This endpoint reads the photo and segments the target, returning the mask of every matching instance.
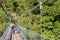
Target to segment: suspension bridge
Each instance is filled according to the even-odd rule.
[[[20,27],[17,23],[16,30],[17,28],[16,33],[11,32],[13,31],[10,25],[6,30],[5,30],[3,34],[0,38],[0,40],[42,40],[47,39],[45,40],[50,40],[51,38],[46,37],[48,36],[45,37],[42,35],[32,31],[25,28],[21,26]],[[6,11],[0,2],[0,5],[5,13],[6,16],[8,16]],[[29,15],[30,13],[33,9],[34,9],[39,6],[38,4],[36,7],[30,10],[29,11]],[[42,7],[42,6],[39,8],[41,9]],[[41,5],[42,5],[43,4],[39,4]]]
[[[17,27],[17,33],[12,33],[12,30],[10,25],[3,34],[0,39],[1,40],[40,40],[41,39],[41,35],[38,34],[26,29],[20,26],[21,27],[17,26],[16,29]]]
[[[12,33],[12,31],[11,26],[9,26],[0,38],[0,40],[44,40],[44,38],[48,40],[52,39],[47,37],[48,36],[45,37],[42,35],[32,31],[25,28],[21,26],[17,25],[16,28],[17,28],[16,33]]]
[[[25,28],[22,27],[22,26],[18,26],[18,25],[16,27],[17,28],[17,33],[14,34],[14,33],[12,33],[13,30],[11,29],[11,26],[10,26],[4,31],[3,35],[0,37],[0,40],[40,40],[41,38],[40,35],[37,35],[37,33],[33,33],[32,31],[28,30]],[[0,5],[5,13],[6,16],[8,16],[8,15],[2,4],[0,3]],[[11,16],[9,17],[10,18]],[[36,35],[37,35],[37,36]]]

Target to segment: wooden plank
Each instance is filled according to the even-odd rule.
[[[12,40],[23,40],[22,37],[18,34],[20,33],[12,33]]]

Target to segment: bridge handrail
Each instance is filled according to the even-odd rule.
[[[10,40],[11,38],[11,27],[10,26],[6,29],[6,32],[5,30],[3,34],[0,38],[0,40]]]
[[[18,24],[18,31],[21,33],[19,34],[23,36],[22,37],[25,39],[23,40],[43,40],[44,38],[49,39],[52,39],[47,37],[49,36],[46,36],[46,37],[40,34],[33,31],[27,29],[22,26],[19,26]],[[35,38],[36,38],[37,39],[35,39]]]
[[[35,33],[32,32],[34,31],[31,31],[22,27],[23,26],[18,26],[20,34],[22,35],[24,40],[34,40],[33,37],[30,37],[34,34],[38,35],[36,34],[38,33],[33,32]],[[30,32],[33,33],[31,36],[30,33]],[[40,40],[41,38],[38,39]],[[40,35],[38,34],[40,36],[42,35]]]

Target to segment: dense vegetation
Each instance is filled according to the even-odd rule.
[[[59,40],[60,38],[60,0],[48,0],[43,4],[43,8],[41,12],[39,8],[40,7],[38,7],[30,12],[30,13],[29,15],[29,10],[35,7],[36,6],[42,1],[44,2],[44,0],[22,0],[24,1],[20,0],[5,0],[7,1],[3,1],[2,3],[4,6],[4,7],[6,10],[8,14],[14,13],[18,14],[16,15],[21,17],[21,18],[17,20],[18,24],[25,27],[26,28],[33,31],[40,33],[42,32],[42,34],[46,36],[47,38],[47,36],[53,39],[54,40]],[[1,12],[0,13],[0,22],[2,23],[6,22],[4,23],[8,23],[8,19],[7,21],[8,18],[5,16],[4,18],[4,14],[2,14],[1,13],[3,13],[3,10],[2,10],[0,6],[0,10]]]

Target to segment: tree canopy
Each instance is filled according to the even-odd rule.
[[[35,31],[35,32],[40,33],[42,32],[43,35],[46,36],[50,37],[50,38],[53,38],[51,40],[59,40],[60,39],[60,0],[48,0],[43,4],[43,7],[42,10],[40,11],[39,6],[30,12],[30,15],[29,15],[29,10],[30,10],[40,4],[40,2],[44,2],[45,0],[24,0],[22,1],[22,0],[6,0],[1,3],[4,5],[4,7],[6,10],[8,14],[15,13],[17,14],[17,16],[20,16],[21,18],[17,20],[17,22],[20,25],[24,26],[26,28],[30,30]],[[8,22],[8,20],[7,20],[8,18],[4,14],[2,15],[1,13],[3,13],[3,11],[0,6],[0,10],[1,12],[0,13],[1,15],[0,15],[0,22],[2,22],[3,23],[5,21],[5,22]],[[2,21],[4,21],[2,22]],[[4,17],[5,16],[5,17]]]

